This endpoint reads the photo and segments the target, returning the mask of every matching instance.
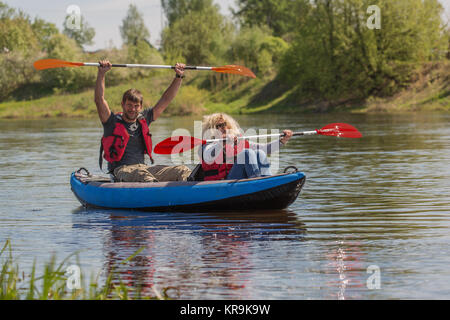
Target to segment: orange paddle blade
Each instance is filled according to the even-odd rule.
[[[63,67],[72,67],[83,66],[84,64],[85,63],[76,62],[72,62],[56,59],[40,59],[42,60],[35,61],[33,65],[34,65],[35,69],[40,70]]]
[[[224,65],[226,66],[217,67],[213,67],[212,70],[217,72],[222,73],[236,74],[246,76],[253,78],[256,78],[255,74],[249,69],[245,67],[236,65]]]

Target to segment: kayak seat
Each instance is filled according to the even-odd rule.
[[[192,171],[190,175],[187,179],[187,181],[204,181],[204,172],[201,164],[197,164],[195,168]]]

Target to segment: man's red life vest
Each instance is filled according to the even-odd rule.
[[[202,158],[202,168],[204,172],[204,181],[220,180],[225,179],[228,174],[233,166],[234,163],[226,163],[226,159],[229,158],[234,157],[234,160],[236,160],[236,156],[242,151],[249,148],[249,142],[246,140],[242,140],[233,146],[226,143],[221,152],[212,163],[208,164]]]
[[[121,112],[115,115],[117,119],[114,130],[112,135],[102,137],[101,141],[100,162],[100,169],[102,166],[101,162],[102,152],[104,157],[109,163],[120,161],[125,153],[125,150],[129,140],[129,135],[125,126],[124,121],[121,116]],[[145,153],[149,155],[151,162],[154,163],[153,159],[151,155],[152,149],[152,141],[147,122],[141,114],[137,120],[141,126],[141,130],[146,148]]]

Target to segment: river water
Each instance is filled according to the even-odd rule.
[[[93,275],[104,276],[114,267],[129,286],[143,285],[145,290],[170,288],[166,293],[176,299],[450,299],[450,115],[429,114],[391,115],[257,115],[236,117],[243,128],[290,129],[300,131],[316,129],[333,122],[345,122],[356,126],[363,134],[363,139],[338,139],[333,137],[315,136],[293,138],[279,153],[272,156],[274,169],[295,165],[307,175],[307,181],[298,199],[288,209],[275,211],[214,213],[153,213],[117,210],[84,210],[71,192],[69,178],[71,173],[82,166],[99,175],[98,162],[99,141],[103,130],[98,120],[56,120],[0,121],[0,244],[10,238],[15,260],[25,271],[35,262],[39,270],[54,254],[60,260],[78,251],[77,263],[87,278]],[[176,128],[184,128],[194,133],[193,122],[200,117],[160,118],[150,126],[156,143],[171,135]],[[171,157],[155,155],[156,163],[164,164],[172,161]],[[127,264],[117,264],[141,248],[139,254]]]

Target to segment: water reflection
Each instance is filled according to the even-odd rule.
[[[246,275],[256,267],[252,262],[253,248],[258,241],[303,241],[306,231],[305,226],[292,211],[282,210],[263,212],[234,212],[207,214],[203,213],[148,213],[136,211],[89,209],[80,207],[73,212],[73,228],[103,230],[104,275],[109,274],[113,269],[121,275],[121,280],[131,287],[141,287],[144,293],[151,293],[154,285],[160,288],[170,288],[169,294],[178,298],[188,295],[190,299],[201,292],[241,298],[245,298],[247,285],[250,280]],[[126,264],[120,263],[139,249],[143,250]]]
[[[325,258],[328,262],[325,268],[325,273],[329,274],[331,279],[326,282],[327,287],[332,288],[336,288],[337,292],[330,292],[328,299],[336,299],[343,300],[351,298],[352,299],[361,299],[362,295],[360,293],[366,286],[364,276],[366,273],[364,261],[367,259],[361,249],[361,243],[356,241],[352,242],[339,240],[332,243],[328,244],[328,250],[325,251]]]

